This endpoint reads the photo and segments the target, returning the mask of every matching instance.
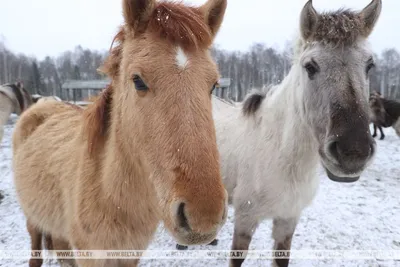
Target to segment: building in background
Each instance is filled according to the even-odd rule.
[[[66,101],[76,103],[88,101],[89,98],[95,96],[101,92],[105,88],[110,84],[110,80],[69,80],[62,84],[61,89],[61,98]],[[227,78],[220,78],[218,87],[212,92],[217,96],[223,99],[228,99],[228,90],[231,83],[231,79]]]

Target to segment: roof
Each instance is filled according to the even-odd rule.
[[[109,83],[112,82],[109,80],[68,80],[62,84],[62,89],[101,89],[99,90],[106,88]]]
[[[107,87],[111,81],[107,79],[103,79],[105,80],[69,80],[63,83],[62,85],[62,89],[97,89],[101,90]],[[219,87],[229,87],[231,83],[231,79],[229,78],[221,78],[219,81]]]
[[[219,87],[225,88],[223,87],[229,87],[231,83],[231,79],[229,78],[220,78],[219,83]]]

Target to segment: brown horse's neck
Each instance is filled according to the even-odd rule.
[[[121,111],[119,106],[112,103],[113,107],[111,110],[110,123],[109,128],[104,145],[104,149],[102,153],[102,185],[103,189],[106,194],[106,199],[110,199],[117,208],[123,210],[132,210],[132,207],[136,212],[141,208],[151,209],[154,210],[156,206],[152,201],[156,193],[153,185],[149,179],[149,174],[146,170],[145,163],[142,158],[136,147],[136,140],[132,140],[134,135],[125,136],[126,131],[120,130],[124,125],[121,116]]]

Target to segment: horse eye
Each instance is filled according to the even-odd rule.
[[[375,64],[372,62],[368,64],[366,70],[366,72],[368,75],[370,71],[374,66],[375,68]]]
[[[215,89],[219,86],[219,84],[217,81],[213,86],[210,92],[211,95]]]
[[[147,85],[144,83],[140,76],[136,75],[133,77],[133,81],[135,85],[136,90],[139,91],[147,91],[148,89]]]
[[[318,66],[317,68],[316,63],[310,62],[308,63],[304,66],[307,72],[310,79],[312,79],[314,75],[318,72]]]

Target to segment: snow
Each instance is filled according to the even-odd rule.
[[[291,249],[343,250],[347,249],[356,250],[400,250],[400,153],[400,140],[392,128],[385,130],[386,140],[377,140],[378,145],[377,156],[375,160],[358,182],[350,184],[341,184],[330,181],[322,171],[320,171],[321,183],[319,191],[312,205],[305,210],[296,230]],[[5,127],[5,133],[0,148],[0,190],[4,195],[4,199],[0,201],[0,250],[7,250],[29,249],[31,244],[25,227],[25,219],[18,204],[14,190],[11,163],[12,156],[11,143],[12,130],[17,117],[13,115]],[[290,266],[298,267],[331,266],[337,267],[342,266],[350,267],[361,266],[400,266],[400,261],[389,260],[385,261],[375,260],[304,260],[292,259]],[[207,266],[224,267],[228,266],[228,261],[224,259],[201,260],[197,259],[181,260],[142,260],[139,266]],[[194,250],[202,249],[213,250],[229,250],[231,245],[233,230],[233,209],[230,208],[227,222],[218,236],[219,242],[217,246],[195,246],[188,248]],[[264,221],[256,231],[249,249],[266,250],[272,249],[271,229],[271,221]],[[164,228],[160,226],[151,245],[148,249],[159,249],[174,250],[176,243]],[[29,265],[26,260],[16,260],[0,259],[0,266],[17,267]],[[269,261],[247,259],[242,266],[270,266]],[[59,266],[54,262],[45,262],[44,266]]]
[[[86,106],[92,103],[93,102],[87,101],[66,101],[72,104],[74,104],[82,106]]]

